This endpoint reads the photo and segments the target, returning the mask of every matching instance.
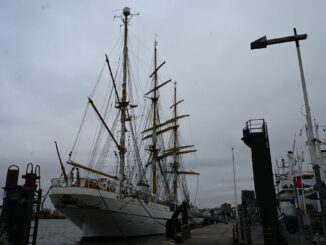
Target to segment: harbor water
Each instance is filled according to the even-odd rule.
[[[73,224],[67,219],[41,219],[39,223],[38,235],[37,242],[38,245],[76,245],[80,244],[93,245],[97,244],[128,245],[144,245],[161,244],[165,239],[165,234],[157,236],[146,237],[140,238],[129,238],[113,239],[102,241],[85,241],[81,242],[82,232]]]

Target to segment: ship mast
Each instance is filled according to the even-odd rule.
[[[157,89],[156,89],[158,84],[157,67],[157,42],[155,39],[154,46],[154,69],[155,73],[154,74],[154,86],[153,97],[151,98],[152,102],[153,109],[152,128],[153,126],[152,141],[152,150],[151,148],[152,154],[152,194],[156,194],[157,192],[157,169],[156,165],[158,156],[157,141],[156,126],[157,128],[157,106],[158,102]]]
[[[193,145],[178,146],[178,133],[177,128],[179,127],[178,120],[190,116],[188,115],[177,115],[177,105],[184,100],[177,101],[176,94],[176,84],[174,90],[174,103],[169,109],[173,108],[173,117],[165,122],[160,123],[158,116],[158,101],[159,97],[158,93],[158,89],[172,81],[170,79],[158,85],[158,70],[165,64],[165,60],[161,65],[157,65],[157,40],[154,43],[154,70],[150,76],[153,80],[153,86],[151,90],[144,95],[146,96],[151,93],[153,93],[151,98],[152,104],[151,127],[144,130],[142,133],[149,133],[141,139],[144,140],[151,138],[152,141],[149,150],[151,153],[151,158],[147,166],[152,164],[151,174],[152,194],[157,194],[157,168],[159,168],[162,174],[165,187],[170,199],[170,190],[169,185],[166,179],[166,174],[173,174],[173,192],[174,200],[177,201],[178,177],[181,173],[182,175],[186,174],[197,175],[199,174],[192,171],[179,171],[180,165],[178,161],[180,155],[197,151],[193,149],[188,150],[184,150],[188,148],[193,148]],[[172,130],[173,135],[172,148],[164,150],[159,156],[160,149],[157,148],[157,136],[169,131]],[[173,157],[173,162],[171,165],[171,171],[167,171],[161,166],[161,161],[167,157]]]
[[[130,16],[130,10],[127,6],[123,9],[123,13],[122,20],[124,24],[124,37],[123,60],[123,70],[122,93],[121,100],[119,103],[119,108],[121,112],[120,120],[121,124],[120,147],[119,151],[120,165],[119,173],[120,179],[122,182],[125,178],[124,170],[125,168],[125,159],[126,149],[125,145],[126,127],[126,113],[128,104],[127,99],[127,77],[128,55],[128,16]]]
[[[173,143],[172,148],[165,151],[164,157],[167,156],[171,155],[173,158],[173,162],[171,165],[171,169],[172,167],[171,173],[173,176],[173,192],[174,202],[177,203],[178,201],[178,181],[179,175],[199,175],[199,174],[193,171],[183,171],[185,170],[180,171],[180,159],[179,155],[186,154],[197,151],[194,149],[186,150],[184,149],[192,148],[195,146],[193,145],[187,145],[181,146],[179,145],[178,132],[178,120],[188,116],[190,115],[182,115],[178,116],[178,112],[177,107],[180,103],[184,101],[185,100],[181,100],[177,101],[177,88],[176,83],[175,81],[174,92],[174,103],[170,108],[174,107],[173,108],[173,116],[171,120],[173,123]],[[189,201],[187,196],[185,201]]]
[[[151,139],[151,144],[148,150],[151,152],[150,159],[148,165],[151,165],[151,185],[152,189],[151,190],[152,194],[157,195],[157,184],[158,180],[157,175],[157,169],[159,168],[161,172],[163,177],[163,181],[165,184],[166,193],[170,193],[168,184],[166,178],[166,174],[160,162],[161,158],[158,154],[160,150],[157,146],[157,136],[166,132],[172,129],[171,127],[169,128],[162,129],[162,127],[172,122],[159,123],[158,107],[158,103],[159,95],[158,90],[162,87],[172,81],[170,79],[158,85],[158,71],[165,63],[165,61],[158,66],[157,59],[157,47],[158,43],[155,39],[154,46],[154,70],[149,77],[152,78],[152,89],[144,94],[146,98],[151,99],[151,126],[141,133],[152,132],[146,136],[142,138],[142,140]],[[146,97],[149,93],[153,95],[150,97]]]
[[[173,176],[173,193],[175,201],[176,202],[178,202],[177,189],[179,188],[177,187],[178,175],[179,164],[177,161],[177,153],[178,152],[174,151],[173,158],[173,162],[172,166],[174,175]],[[177,108],[176,89],[176,83],[175,81],[174,92],[174,105],[175,105],[173,110],[174,118],[173,116],[174,121],[173,126],[174,124],[173,135],[173,148],[176,149],[177,149],[177,143],[178,139],[177,138],[178,134],[177,129]]]
[[[198,173],[191,171],[179,171],[180,166],[179,159],[179,155],[193,152],[197,151],[194,149],[182,151],[179,150],[183,149],[192,148],[195,146],[191,145],[179,146],[178,137],[178,120],[189,115],[186,115],[178,116],[177,109],[178,104],[179,104],[184,101],[183,100],[177,101],[177,88],[176,83],[175,81],[174,92],[174,103],[172,107],[173,107],[173,119],[172,117],[173,125],[173,148],[166,151],[168,156],[170,151],[171,152],[173,157],[172,169],[171,173],[173,174],[173,194],[175,203],[179,202],[178,201],[178,177],[180,174],[185,175],[198,175]]]

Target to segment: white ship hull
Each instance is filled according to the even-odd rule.
[[[155,235],[165,233],[165,223],[173,215],[168,206],[152,202],[146,202],[140,199],[126,196],[117,193],[99,189],[78,187],[52,187],[49,194],[51,200],[55,207],[83,231],[83,238],[114,237],[129,237]]]

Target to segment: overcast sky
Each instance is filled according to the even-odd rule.
[[[325,100],[326,28],[325,1],[290,0],[286,1],[235,1],[225,0],[197,1],[193,0],[133,1],[114,0],[92,1],[4,1],[0,3],[0,162],[1,169],[0,185],[4,186],[7,166],[17,163],[25,172],[25,164],[31,162],[40,164],[43,189],[47,191],[51,178],[59,176],[60,170],[53,142],[57,139],[62,154],[66,160],[78,129],[87,98],[103,65],[105,54],[111,51],[121,32],[119,20],[114,20],[113,16],[120,13],[124,6],[129,6],[133,12],[141,14],[132,20],[131,35],[140,38],[142,44],[150,50],[157,35],[160,58],[166,61],[167,76],[178,82],[179,94],[185,101],[183,109],[190,114],[190,123],[184,125],[191,131],[189,138],[198,150],[196,158],[189,160],[189,168],[199,171],[200,207],[217,206],[224,202],[234,202],[231,147],[235,149],[236,176],[239,198],[241,189],[253,189],[253,183],[250,151],[241,140],[243,127],[248,119],[263,118],[267,121],[273,160],[285,156],[287,151],[292,148],[294,134],[297,133],[297,149],[304,149],[304,137],[299,135],[299,131],[304,127],[305,119],[301,112],[303,101],[299,70],[294,43],[271,46],[261,50],[250,50],[250,43],[264,35],[271,38],[293,35],[293,27],[297,28],[298,34],[307,33],[308,39],[300,43],[312,114],[320,124],[326,125]],[[141,59],[151,64],[151,50]],[[192,179],[189,185],[194,191],[196,179]]]

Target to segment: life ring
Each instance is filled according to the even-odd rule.
[[[114,185],[110,185],[109,191],[110,190],[111,192],[115,192],[115,186]]]
[[[107,190],[108,186],[107,182],[100,182],[99,187],[104,190]]]

